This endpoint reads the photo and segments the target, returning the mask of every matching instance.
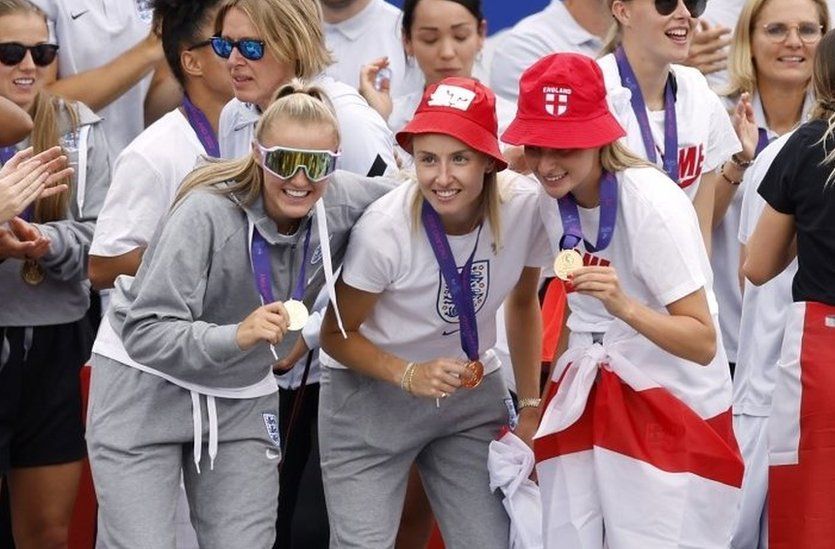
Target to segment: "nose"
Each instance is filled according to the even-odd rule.
[[[535,160],[535,166],[530,166],[535,173],[542,175],[549,175],[557,169],[560,163],[561,156],[560,151],[553,149],[549,149],[541,152]]]
[[[441,44],[441,48],[439,53],[442,59],[452,59],[455,55],[455,49],[454,44],[452,39],[446,38],[448,39],[442,39]]]
[[[292,186],[299,188],[308,188],[311,183],[304,168],[298,166],[294,174],[290,177],[289,182]]]
[[[785,40],[785,45],[792,47],[802,47],[803,43],[800,36],[800,30],[799,26],[793,26],[789,28],[788,33]]]
[[[19,68],[25,70],[35,70],[36,66],[32,57],[32,52],[29,50],[27,50],[24,57],[18,65]]]
[[[226,61],[228,67],[232,67],[240,65],[245,63],[246,59],[242,55],[237,47],[233,47],[229,56]]]
[[[436,178],[437,183],[444,186],[448,185],[452,182],[453,178],[450,164],[445,161],[440,161],[438,168],[438,172]]]
[[[685,3],[684,0],[678,0],[677,6],[673,15],[678,18],[690,18],[691,16],[690,12]]]

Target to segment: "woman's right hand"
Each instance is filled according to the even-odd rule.
[[[18,215],[34,201],[40,197],[46,197],[67,190],[67,185],[56,185],[57,182],[72,174],[73,170],[66,167],[67,157],[62,155],[61,148],[56,146],[32,157],[32,148],[19,151],[0,169],[0,222],[5,222]]]
[[[238,325],[236,336],[236,342],[241,350],[247,351],[259,343],[264,342],[275,345],[281,342],[289,327],[289,316],[282,302],[278,301],[259,307]]]
[[[380,70],[389,66],[389,61],[387,57],[383,57],[375,60],[368,64],[362,66],[360,73],[359,92],[374,109],[387,121],[393,109],[392,99],[390,95],[390,82],[384,79],[380,91],[374,87],[376,77]]]
[[[416,364],[411,379],[410,389],[412,394],[416,396],[431,398],[445,398],[455,392],[461,385],[461,379],[470,375],[466,367],[466,363],[451,359],[441,358],[430,361]]]

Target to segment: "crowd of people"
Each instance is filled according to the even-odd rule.
[[[98,506],[95,546],[103,548],[425,548],[435,524],[447,548],[826,548],[835,536],[835,470],[829,438],[835,424],[830,372],[835,360],[835,36],[830,29],[835,2],[823,0],[559,0],[490,37],[481,0],[404,0],[401,9],[380,0],[0,0],[0,491],[0,545],[22,549],[65,548],[85,458],[89,460]],[[92,378],[86,417],[82,413],[81,369],[89,364]]]

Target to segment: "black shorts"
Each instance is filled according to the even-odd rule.
[[[88,320],[85,318],[73,323],[30,328],[14,327],[0,327],[0,344],[6,347],[6,352],[2,353],[7,360],[0,367],[0,475],[14,468],[52,465],[72,462],[83,458],[86,454],[80,383],[80,369],[89,358],[93,335]]]

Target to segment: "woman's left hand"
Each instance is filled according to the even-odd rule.
[[[599,299],[609,313],[618,318],[623,319],[627,316],[632,305],[632,301],[621,289],[616,271],[614,267],[589,266],[578,269],[570,275],[569,282],[576,292]]]
[[[518,411],[518,423],[514,433],[528,445],[533,450],[533,438],[538,428],[540,419],[538,408],[526,407]]]
[[[9,229],[0,228],[0,258],[14,258],[22,260],[38,260],[50,250],[50,240],[42,235],[35,226],[17,217],[9,221]]]
[[[731,116],[732,122],[735,132],[741,143],[743,148],[739,155],[743,161],[753,160],[756,154],[756,149],[759,139],[759,129],[757,125],[749,93],[743,93],[740,98]]]

